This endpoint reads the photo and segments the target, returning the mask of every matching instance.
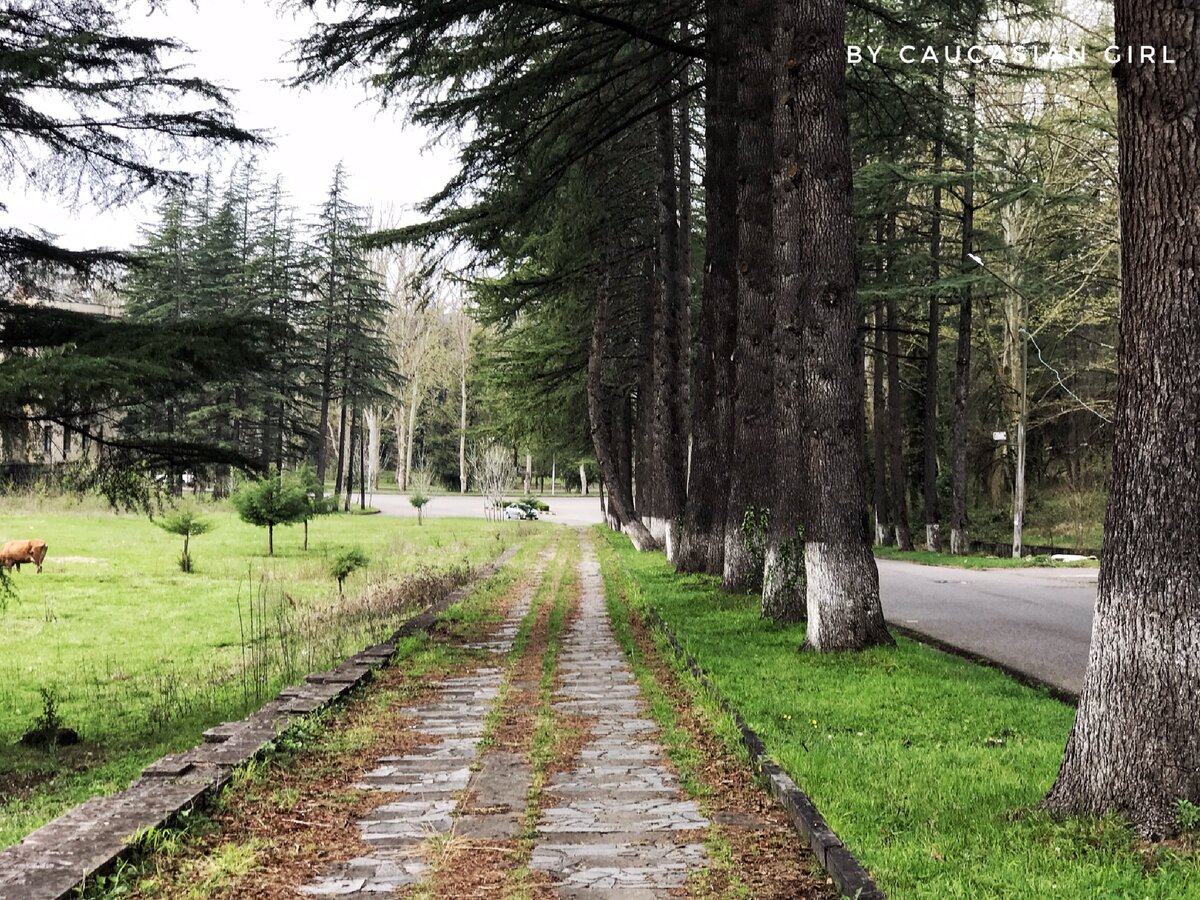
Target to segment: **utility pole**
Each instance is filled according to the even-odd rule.
[[[1021,302],[1016,322],[1012,323],[1012,341],[1020,341],[1020,353],[1015,355],[1020,361],[1019,396],[1013,502],[1013,558],[1021,558],[1023,551],[1023,522],[1026,503],[1026,441],[1028,421],[1028,348],[1031,337],[1026,328],[1028,320],[1028,297],[1011,283],[988,267],[978,255],[968,252],[967,257],[995,278],[1017,296]]]
[[[1021,558],[1023,549],[1023,521],[1026,502],[1026,438],[1028,415],[1028,339],[1024,324],[1028,317],[1027,301],[1022,293],[1022,314],[1017,336],[1021,341],[1021,384],[1017,430],[1017,455],[1014,482],[1013,529],[1013,558],[1017,559]]]

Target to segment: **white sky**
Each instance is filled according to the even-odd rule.
[[[294,205],[305,216],[319,205],[339,159],[346,164],[352,202],[394,212],[395,218],[406,223],[418,218],[412,207],[441,187],[453,172],[455,150],[447,145],[429,147],[429,134],[405,121],[398,111],[381,111],[360,86],[351,83],[296,92],[276,82],[295,74],[294,66],[283,61],[291,40],[308,32],[309,14],[277,13],[275,2],[227,0],[167,0],[166,11],[128,20],[129,33],[176,37],[196,51],[187,59],[192,73],[237,91],[232,97],[239,126],[267,131],[275,146],[257,151],[260,171],[268,182],[278,173]],[[6,186],[8,215],[0,214],[0,223],[27,228],[44,227],[72,247],[126,247],[137,240],[139,224],[153,220],[154,196],[124,209],[101,211],[87,205],[69,210],[60,198],[44,198],[15,184]],[[238,156],[227,152],[216,162],[226,169]]]

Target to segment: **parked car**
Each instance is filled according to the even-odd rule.
[[[507,520],[537,520],[539,517],[537,511],[531,507],[526,507],[516,504],[510,504],[504,510],[504,518]]]

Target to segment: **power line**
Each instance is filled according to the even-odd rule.
[[[1044,367],[1054,374],[1058,384],[1082,407],[1107,424],[1112,424],[1112,420],[1106,417],[1084,401],[1066,384],[1058,370],[1046,361],[1038,344],[1032,335],[1024,327],[1019,330],[1032,343],[1037,353],[1039,360]]]

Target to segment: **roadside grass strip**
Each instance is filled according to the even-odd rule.
[[[934,552],[922,550],[902,551],[892,547],[876,546],[873,551],[876,558],[909,562],[929,566],[971,569],[1024,568],[1070,568],[1099,569],[1099,560],[1089,559],[1071,562],[1054,562],[1050,556],[1044,555],[1027,556],[1019,558],[973,554],[961,555]]]
[[[811,798],[840,837],[892,898],[1200,898],[1200,834],[1149,847],[1118,820],[1054,820],[1038,806],[1054,780],[1075,710],[996,671],[899,638],[897,648],[836,655],[801,653],[804,627],[779,627],[760,618],[758,597],[723,594],[715,577],[677,575],[661,554],[638,554],[624,536],[599,528],[604,567],[617,569],[629,607],[643,619],[655,608],[722,693],[762,738],[768,751]],[[736,731],[711,698],[699,697],[730,749],[742,754]]]

